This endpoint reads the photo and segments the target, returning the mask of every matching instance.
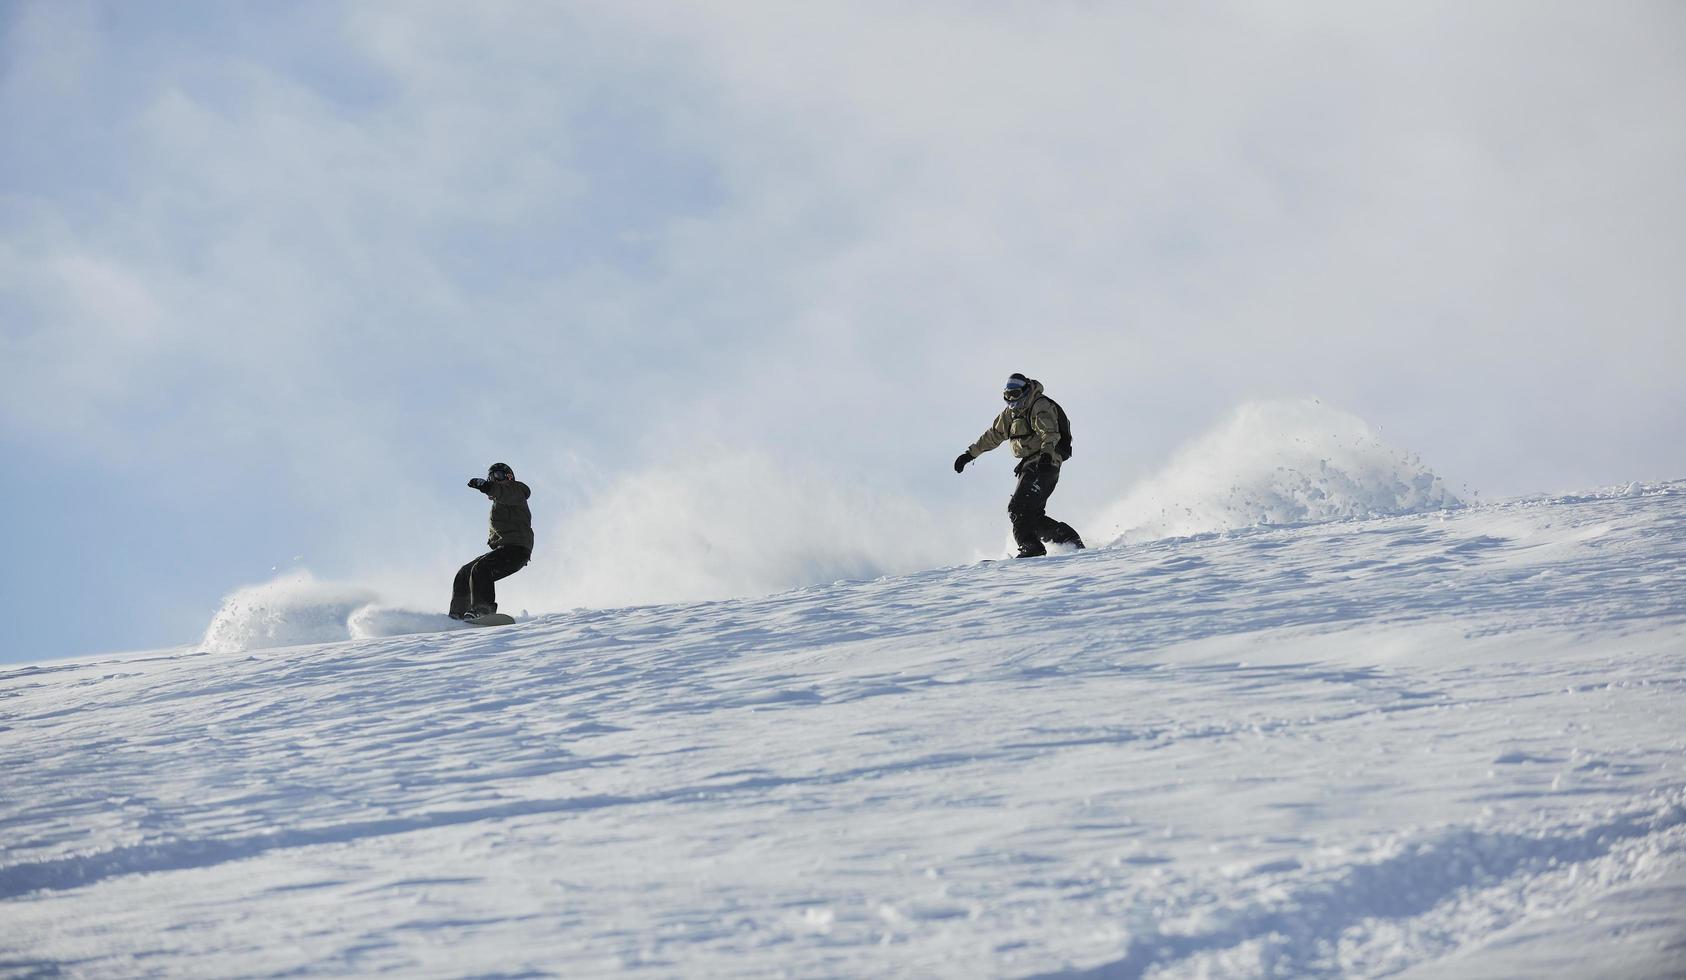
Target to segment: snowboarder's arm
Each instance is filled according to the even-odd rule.
[[[968,450],[969,454],[974,458],[997,447],[1007,438],[1006,429],[1003,421],[1006,413],[1002,414],[991,425]]]
[[[468,480],[468,486],[482,492],[494,501],[511,502],[529,499],[531,490],[526,484],[513,480],[504,480],[498,481],[476,478]]]

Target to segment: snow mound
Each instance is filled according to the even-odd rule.
[[[1137,486],[1104,513],[1099,523],[1113,545],[1261,525],[1307,524],[1346,519],[1409,514],[1461,506],[1462,502],[1415,456],[1387,445],[1362,419],[1312,399],[1247,403],[1239,408],[1223,423],[1182,450],[1161,473]]]
[[[212,652],[235,652],[351,639],[348,622],[355,611],[374,602],[375,594],[361,587],[320,581],[305,570],[259,585],[242,588],[229,595],[211,620],[201,645]]]

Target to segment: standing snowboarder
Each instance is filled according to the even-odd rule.
[[[528,499],[530,495],[529,487],[515,479],[512,468],[502,462],[489,466],[487,479],[474,478],[468,481],[468,486],[485,494],[492,501],[488,542],[490,551],[463,566],[455,578],[449,614],[452,619],[472,620],[497,612],[494,582],[515,573],[529,562],[534,542]]]
[[[1013,534],[1018,546],[1018,558],[1046,555],[1045,542],[1085,547],[1078,533],[1069,525],[1046,516],[1046,504],[1057,484],[1062,463],[1071,456],[1070,427],[1063,410],[1045,394],[1041,383],[1015,372],[1004,385],[1003,398],[1008,405],[981,437],[954,461],[955,473],[960,473],[971,460],[1009,440],[1018,463],[1013,471],[1018,481],[1008,506]]]

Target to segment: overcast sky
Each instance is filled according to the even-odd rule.
[[[1314,394],[1368,421],[1447,479],[1490,498],[1686,476],[1686,122],[1686,5],[1678,3],[635,3],[46,3],[0,3],[0,396],[8,615],[0,660],[192,643],[226,592],[295,569],[445,602],[452,573],[483,543],[484,501],[461,484],[503,459],[534,487],[539,549],[511,595],[536,610],[758,588],[970,558],[1005,541],[1006,461],[991,458],[956,478],[949,463],[988,424],[1009,371],[1040,377],[1072,414],[1080,447],[1051,510],[1073,518],[1100,511],[1240,402]]]

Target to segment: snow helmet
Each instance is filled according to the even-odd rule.
[[[1013,373],[1004,385],[1003,392],[1003,398],[1007,403],[1016,405],[1023,400],[1030,390],[1030,380],[1020,373]]]
[[[488,479],[495,481],[510,480],[514,479],[514,474],[512,468],[506,463],[498,462],[491,465],[488,470]]]

